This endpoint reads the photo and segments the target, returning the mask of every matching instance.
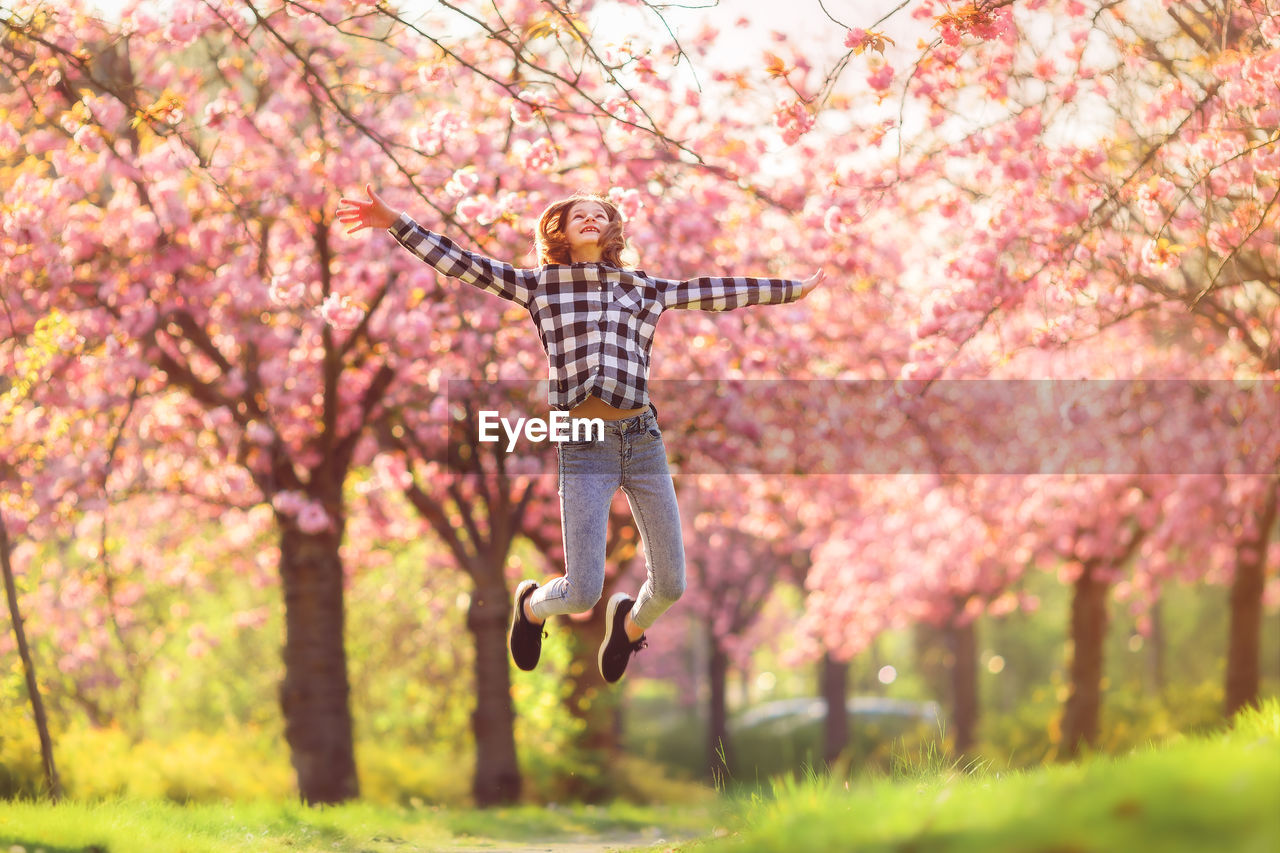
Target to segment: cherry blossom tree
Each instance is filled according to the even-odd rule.
[[[747,493],[723,487],[716,475],[692,476],[681,493],[682,513],[685,519],[687,564],[690,592],[681,605],[690,609],[693,620],[703,626],[707,646],[708,724],[707,763],[712,781],[723,784],[735,761],[728,728],[728,676],[731,665],[741,666],[760,638],[751,631],[777,587],[798,581],[804,554],[789,550],[793,537],[751,534],[743,520],[750,515]]]
[[[1096,3],[1070,2],[905,3],[869,27],[848,26],[847,54],[825,78],[783,61],[778,77],[810,114],[795,122],[780,114],[795,140],[814,139],[852,101],[880,110],[881,123],[865,122],[824,150],[837,178],[829,186],[828,230],[856,225],[869,200],[910,215],[915,232],[929,235],[932,251],[915,255],[900,292],[919,317],[906,377],[989,376],[1026,349],[1056,350],[1104,376],[1150,349],[1166,354],[1145,364],[1145,376],[1273,376],[1278,367],[1275,327],[1276,138],[1266,130],[1274,125],[1277,10],[1269,3]],[[1265,587],[1251,570],[1269,537],[1268,490],[1240,486],[1221,493],[1255,502],[1237,511],[1242,591],[1233,598],[1233,623],[1255,626]],[[1109,555],[1137,560],[1134,579],[1112,586],[1124,563],[1112,564],[1107,590],[1156,587],[1177,546],[1145,535]],[[1135,482],[1106,496],[1141,495],[1143,529],[1150,529],[1163,508],[1188,502]],[[1056,512],[1079,518],[1087,542],[1097,543],[1101,516],[1091,522],[1093,489],[1078,482],[1080,505],[1060,504]],[[1213,542],[1223,529],[1181,517],[1187,539]],[[1249,660],[1256,629],[1232,631],[1231,657]],[[1132,336],[1127,356],[1115,347],[1095,352],[1108,329]],[[1074,731],[1093,730],[1093,713],[1073,704]],[[1228,662],[1229,683],[1247,683],[1248,664]],[[1079,568],[1068,536],[1060,556]],[[924,34],[917,51],[906,47],[908,34]],[[1080,619],[1095,635],[1103,620]],[[1182,470],[1154,458],[1155,471]],[[1244,464],[1240,473],[1263,471],[1255,462]]]
[[[389,410],[384,432],[385,446],[400,450],[406,463],[397,478],[408,501],[448,549],[456,564],[473,582],[466,622],[475,646],[475,707],[472,717],[477,754],[473,790],[476,802],[483,805],[517,800],[522,788],[517,760],[506,632],[511,607],[508,572],[521,567],[511,559],[512,544],[535,524],[534,517],[547,501],[545,477],[519,473],[520,457],[497,445],[479,442],[476,399],[466,398],[455,402],[445,422],[431,421],[431,412],[421,407]],[[511,411],[509,406],[494,411]]]
[[[341,543],[347,519],[342,487],[354,461],[369,452],[393,390],[405,389],[420,365],[449,351],[449,330],[471,333],[482,312],[456,312],[450,293],[412,283],[423,269],[403,253],[365,252],[331,233],[333,189],[398,181],[426,211],[425,222],[510,258],[515,234],[527,235],[535,205],[590,167],[597,182],[623,185],[616,200],[632,214],[654,197],[683,232],[639,232],[637,238],[682,238],[682,265],[777,264],[776,251],[736,257],[749,236],[714,244],[708,210],[777,208],[777,228],[804,195],[776,198],[751,182],[761,148],[744,147],[716,126],[705,132],[695,92],[673,97],[670,83],[654,73],[654,56],[686,57],[678,42],[650,55],[633,43],[602,52],[586,38],[582,17],[522,1],[478,15],[450,5],[440,12],[478,32],[443,40],[432,25],[382,8],[289,2],[269,10],[247,3],[191,3],[167,9],[127,4],[117,22],[27,4],[4,18],[3,62],[14,84],[3,92],[6,115],[0,146],[19,168],[4,218],[9,242],[28,248],[4,254],[6,280],[17,282],[23,317],[64,309],[93,347],[112,347],[112,374],[132,382],[156,382],[184,396],[183,419],[204,421],[241,474],[233,490],[272,507],[279,530],[279,566],[286,608],[285,678],[280,699],[302,796],[311,803],[341,800],[356,794],[343,644]],[[398,95],[405,78],[425,86],[411,96]],[[641,104],[640,88],[657,96]]]

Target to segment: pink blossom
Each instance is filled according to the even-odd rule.
[[[613,188],[609,193],[609,198],[618,208],[624,219],[631,220],[637,216],[643,207],[643,200],[638,190],[630,189]]]
[[[824,230],[832,236],[850,234],[857,221],[857,215],[838,205],[832,205],[826,211],[823,218]]]
[[[459,198],[466,196],[479,184],[479,174],[475,169],[469,167],[456,170],[445,186],[445,190],[449,195]]]
[[[355,329],[364,317],[365,311],[358,305],[345,296],[335,293],[331,293],[317,311],[327,324],[336,329],[343,330]]]
[[[1280,127],[1280,107],[1274,106],[1257,111],[1255,122],[1256,126],[1263,128],[1271,128]],[[1276,142],[1273,141],[1270,145],[1275,146]]]
[[[813,127],[815,120],[813,115],[804,103],[797,100],[781,104],[774,114],[774,120],[777,127],[783,131],[783,138],[787,145],[795,144],[799,139]]]
[[[554,167],[557,162],[557,153],[553,144],[547,138],[541,138],[524,149],[521,155],[522,164],[526,170],[538,172],[546,171]]]
[[[409,146],[425,154],[435,154],[441,150],[441,141],[438,131],[434,126],[428,127],[411,127],[407,132]]]
[[[80,146],[86,150],[96,153],[103,151],[105,147],[104,141],[98,128],[91,125],[84,125],[74,133],[74,141]]]
[[[1259,31],[1268,44],[1274,45],[1280,42],[1280,15],[1272,14],[1263,18],[1259,26]]]
[[[190,7],[186,7],[182,13],[178,13],[174,20],[163,30],[165,40],[175,47],[186,47],[195,41],[199,34],[199,25],[191,19]]]
[[[621,96],[608,100],[603,104],[604,110],[618,120],[628,130],[635,129],[629,126],[639,124],[642,118],[640,111],[631,99]]]
[[[1255,170],[1273,177],[1280,176],[1280,146],[1274,143],[1256,148],[1252,155],[1252,164]]]
[[[893,67],[887,62],[882,64],[867,77],[868,84],[875,90],[882,93],[888,90],[894,78],[895,73]]]
[[[429,63],[419,66],[417,74],[419,79],[422,84],[427,85],[437,84],[443,82],[447,75],[447,71],[444,65],[440,64]]]
[[[310,501],[305,504],[298,513],[296,519],[299,530],[309,534],[317,534],[330,529],[330,519],[322,506],[317,501]]]
[[[260,445],[269,445],[274,441],[275,435],[274,431],[267,425],[259,421],[254,420],[246,428],[246,436],[250,442]]]
[[[1158,199],[1156,190],[1148,185],[1144,185],[1138,188],[1136,195],[1136,205],[1141,213],[1151,219],[1156,219],[1160,217],[1163,212]]]
[[[1167,239],[1149,240],[1143,248],[1141,259],[1144,272],[1155,273],[1169,269],[1177,268],[1180,264],[1180,253],[1182,247],[1173,245]]]
[[[301,282],[288,283],[284,276],[274,276],[269,287],[269,294],[272,301],[286,307],[297,307],[302,303],[306,288],[305,284]]]
[[[1240,245],[1244,235],[1241,229],[1237,226],[1232,224],[1215,223],[1209,227],[1208,241],[1209,247],[1219,255],[1225,257],[1230,255]]]
[[[511,120],[518,126],[525,127],[535,124],[542,115],[545,108],[550,105],[550,99],[546,93],[535,90],[524,90],[513,98],[510,109]]]
[[[844,46],[855,49],[864,46],[868,35],[867,31],[862,28],[856,27],[849,30],[846,35],[844,42]]]
[[[265,608],[259,608],[254,610],[246,611],[235,614],[232,621],[235,628],[241,630],[261,628],[267,622],[267,612]]]
[[[8,153],[17,151],[21,143],[21,138],[16,129],[6,121],[0,121],[0,153]]]
[[[493,200],[486,195],[470,196],[460,201],[454,211],[462,221],[473,221],[483,225],[490,224],[498,218],[500,212]]]
[[[517,100],[512,102],[510,113],[513,122],[520,126],[527,126],[533,124],[536,119],[536,113],[533,107],[524,101]]]
[[[273,508],[280,514],[286,516],[295,516],[307,503],[305,496],[299,491],[281,491],[275,495],[272,501]]]

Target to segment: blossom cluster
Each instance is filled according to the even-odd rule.
[[[774,123],[782,132],[784,141],[789,145],[795,144],[814,127],[815,117],[810,107],[802,101],[797,99],[781,103],[774,113]]]

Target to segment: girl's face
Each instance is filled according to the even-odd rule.
[[[574,204],[567,213],[563,230],[571,252],[575,259],[598,260],[599,240],[609,222],[607,211],[600,203],[592,201],[582,201]],[[581,255],[594,255],[598,256],[582,258]]]

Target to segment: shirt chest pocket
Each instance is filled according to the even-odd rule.
[[[613,303],[610,307],[611,321],[627,350],[647,365],[648,361],[648,351],[643,330],[644,304],[636,290],[625,287],[615,287]]]

